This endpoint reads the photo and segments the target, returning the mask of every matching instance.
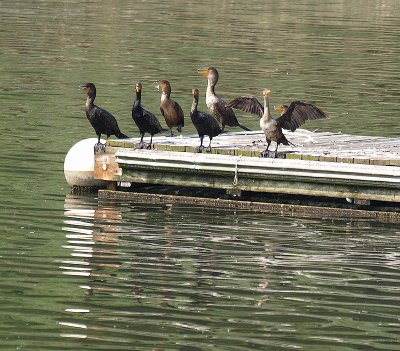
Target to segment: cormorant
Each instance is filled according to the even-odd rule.
[[[192,92],[193,97],[193,101],[190,114],[192,121],[197,131],[200,138],[200,146],[195,149],[195,152],[200,152],[205,148],[207,152],[211,152],[211,144],[212,138],[219,135],[222,131],[222,127],[218,121],[211,115],[207,113],[199,111],[197,109],[199,98],[199,89],[193,89]],[[203,145],[203,140],[205,135],[209,136],[210,141],[208,147],[206,148]]]
[[[204,71],[200,72],[208,79],[208,83],[206,93],[206,104],[209,109],[215,117],[221,124],[223,130],[226,125],[233,127],[237,126],[247,131],[251,130],[240,124],[239,123],[234,112],[232,108],[228,107],[223,99],[216,95],[215,90],[215,85],[217,84],[219,77],[218,71],[212,67],[207,67]]]
[[[243,96],[235,99],[228,103],[228,106],[234,108],[253,114],[258,115],[260,117],[260,126],[266,136],[267,148],[261,154],[262,157],[267,157],[269,147],[272,141],[277,143],[273,158],[276,157],[279,144],[287,145],[291,144],[286,138],[282,132],[282,128],[289,130],[293,132],[300,126],[304,124],[308,120],[314,120],[328,118],[328,116],[321,110],[317,107],[311,104],[299,101],[293,101],[288,108],[285,109],[283,104],[279,110],[283,112],[279,118],[275,119],[271,117],[269,106],[269,101],[270,89],[263,89],[264,103],[264,108],[261,104],[254,96]]]
[[[85,108],[86,115],[91,124],[95,131],[98,138],[98,142],[94,147],[94,151],[103,150],[103,152],[105,148],[105,144],[100,143],[101,134],[106,134],[108,140],[110,135],[114,135],[118,138],[129,138],[121,132],[119,128],[116,120],[114,116],[110,113],[102,108],[95,105],[94,101],[96,97],[96,86],[92,83],[87,83],[80,87],[81,89],[87,96]]]
[[[141,82],[137,82],[135,86],[136,94],[136,99],[133,105],[132,110],[132,117],[134,121],[139,129],[141,136],[140,143],[135,148],[144,148],[151,149],[152,145],[152,139],[154,135],[160,133],[164,131],[159,121],[155,115],[144,109],[141,105],[141,96],[142,86]],[[144,143],[143,140],[145,133],[150,133],[151,137],[149,144]]]
[[[157,83],[157,89],[161,89],[162,91],[160,106],[160,110],[165,119],[167,125],[170,130],[171,138],[173,135],[172,128],[177,126],[177,130],[180,134],[182,132],[182,128],[184,125],[184,114],[179,104],[175,101],[170,98],[171,91],[171,87],[170,83],[166,80],[158,80]]]

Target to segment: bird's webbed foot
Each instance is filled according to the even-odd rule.
[[[141,141],[137,143],[136,143],[134,147],[134,149],[143,149],[145,145],[146,144],[142,141]]]
[[[153,149],[153,144],[150,143],[146,143],[145,146],[146,149],[149,150]]]
[[[212,151],[211,145],[209,145],[209,146],[205,148],[205,151],[209,153]]]
[[[202,145],[201,145],[197,147],[196,146],[195,153],[201,153],[203,149],[204,149],[206,148]]]
[[[105,152],[106,145],[100,142],[99,142],[94,145],[94,153],[96,154],[102,151],[103,152]]]
[[[262,151],[260,155],[260,157],[265,158],[276,158],[276,153],[268,150],[267,148],[266,150]]]

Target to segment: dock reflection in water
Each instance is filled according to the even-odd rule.
[[[109,1],[96,4],[80,1],[1,1],[1,39],[2,49],[1,70],[2,144],[1,183],[0,300],[0,350],[61,350],[285,350],[289,349],[350,351],[399,349],[399,225],[300,219],[194,207],[98,201],[94,195],[70,198],[63,174],[63,159],[72,144],[95,135],[84,114],[84,99],[77,86],[93,80],[101,92],[96,102],[116,115],[120,128],[132,137],[139,136],[132,120],[133,86],[138,79],[143,83],[145,108],[159,115],[160,94],[152,86],[155,79],[169,79],[174,87],[174,96],[183,108],[187,119],[192,101],[191,89],[200,88],[200,108],[205,111],[205,80],[194,70],[213,64],[221,73],[217,92],[226,100],[245,94],[258,96],[264,87],[272,89],[271,104],[277,105],[297,99],[316,103],[333,118],[322,123],[306,124],[308,130],[399,138],[400,133],[399,114],[400,0],[370,1],[229,1]],[[259,131],[259,120],[243,113],[237,118],[250,129]],[[195,127],[186,119],[184,135],[195,133]]]
[[[274,217],[241,211],[220,210],[169,204],[165,205],[127,203],[72,196],[67,196],[65,204],[64,228],[66,235],[65,247],[73,258],[60,264],[63,274],[75,276],[71,289],[82,289],[81,294],[65,301],[66,318],[58,322],[65,330],[60,334],[72,340],[86,339],[89,349],[103,350],[118,349],[124,345],[135,345],[138,349],[205,350],[212,349],[237,350],[264,349],[284,350],[295,348],[314,350],[335,346],[338,350],[359,349],[383,349],[398,342],[399,315],[397,283],[400,279],[399,232],[394,230],[387,234],[388,224],[382,225],[371,222],[348,222]]]

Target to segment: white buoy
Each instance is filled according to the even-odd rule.
[[[67,182],[70,186],[89,187],[101,187],[106,186],[107,181],[94,179],[94,146],[97,142],[97,138],[89,138],[81,141],[72,146],[65,158],[64,165],[64,174]],[[99,140],[104,144],[106,140]]]

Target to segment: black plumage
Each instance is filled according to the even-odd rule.
[[[193,97],[193,101],[190,113],[191,119],[197,131],[200,138],[200,146],[195,149],[195,152],[200,152],[205,148],[207,152],[211,152],[211,144],[212,138],[219,135],[222,131],[222,127],[220,123],[211,115],[207,113],[199,111],[197,109],[199,98],[199,89],[193,89],[192,92]],[[210,140],[209,145],[206,149],[203,145],[203,140],[206,135],[208,136]]]
[[[281,117],[277,118],[279,122],[278,124],[284,129],[289,130],[293,132],[299,127],[303,125],[307,120],[314,120],[328,118],[328,116],[320,109],[312,104],[299,101],[293,101],[289,106],[285,105],[280,105],[277,109],[278,112],[281,113]]]
[[[264,108],[262,104],[253,96],[242,96],[234,99],[226,105],[232,108],[241,110],[241,111],[262,117],[262,116],[264,112]]]
[[[156,116],[150,112],[144,109],[141,105],[141,97],[142,85],[139,81],[135,86],[136,94],[136,99],[133,105],[132,110],[132,117],[138,128],[141,135],[141,139],[140,143],[135,148],[144,148],[151,149],[152,145],[152,139],[154,135],[163,132],[164,130]],[[145,133],[149,133],[151,136],[149,144],[144,143],[143,140]]]
[[[98,142],[94,148],[96,153],[99,149],[105,150],[105,145],[100,142],[101,134],[105,134],[107,136],[107,140],[111,135],[115,135],[118,138],[129,138],[120,131],[118,124],[114,116],[110,113],[102,108],[95,105],[94,101],[96,97],[96,86],[92,83],[87,83],[80,87],[81,89],[87,96],[85,108],[86,115],[88,119],[95,131],[98,138]]]

